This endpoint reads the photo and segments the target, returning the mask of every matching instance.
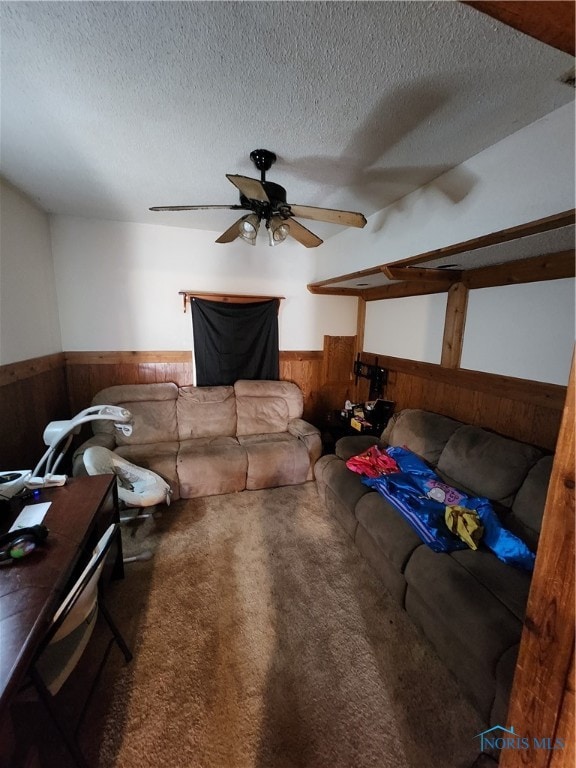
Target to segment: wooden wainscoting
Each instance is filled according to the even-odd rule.
[[[323,408],[323,402],[321,392],[321,380],[323,360],[323,351],[281,351],[279,363],[281,380],[295,382],[303,391],[304,402],[303,418],[315,424]]]
[[[136,352],[103,351],[101,352],[65,352],[69,400],[71,413],[76,413],[89,406],[94,395],[101,390],[110,386],[126,384],[173,382],[179,386],[191,385],[193,379],[191,351],[158,351]]]
[[[192,357],[190,352],[183,351],[143,352],[111,352],[65,352],[66,368],[71,413],[76,413],[89,405],[95,393],[107,387],[122,384],[173,382],[180,386],[191,385],[193,380]],[[321,399],[319,395],[323,356],[322,351],[280,351],[280,378],[298,383],[304,394],[304,418],[311,418],[321,410]]]
[[[0,469],[27,468],[35,464],[43,451],[42,433],[45,426],[50,420],[68,418],[88,406],[96,392],[112,385],[172,381],[181,387],[192,383],[192,363],[190,351],[153,352],[70,352],[47,356],[0,367]],[[373,363],[377,357],[379,365],[389,370],[389,378],[384,397],[395,401],[397,410],[409,407],[423,408],[486,427],[506,435],[553,450],[556,442],[566,391],[564,387],[370,354],[362,353],[362,362]],[[357,401],[367,400],[369,383],[361,378],[356,388],[353,376],[355,337],[332,337],[326,336],[323,351],[284,351],[280,353],[280,378],[297,383],[304,393],[304,418],[319,425],[329,410],[341,408],[347,398]]]
[[[43,430],[50,421],[69,418],[69,412],[64,355],[60,353],[49,355],[8,365],[0,366],[0,470],[33,469],[46,449],[42,439]]]
[[[379,366],[388,369],[388,380],[383,397],[396,402],[396,411],[406,408],[421,408],[443,414],[453,418],[490,429],[518,440],[536,445],[549,450],[554,450],[556,444],[566,396],[567,387],[463,369],[451,369],[438,365],[367,353],[362,353],[361,360],[372,365],[377,357]],[[361,378],[358,389],[358,401],[367,398],[369,383]]]

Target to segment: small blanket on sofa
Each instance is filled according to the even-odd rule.
[[[466,543],[450,531],[445,521],[446,507],[452,505],[475,510],[484,528],[482,543],[501,560],[510,565],[527,570],[533,570],[535,556],[523,541],[502,526],[487,498],[469,496],[463,492],[446,484],[415,454],[403,447],[389,447],[385,452],[398,464],[399,472],[372,477],[363,477],[362,482],[378,491],[393,507],[399,511],[427,545],[437,552],[448,552],[466,548]]]
[[[354,472],[370,477],[377,477],[383,474],[387,474],[400,471],[396,462],[387,452],[375,444],[362,453],[351,457],[346,462],[346,466]]]

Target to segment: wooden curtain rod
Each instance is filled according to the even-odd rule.
[[[186,306],[188,301],[194,298],[206,299],[207,300],[233,303],[240,304],[253,303],[277,299],[280,301],[286,298],[282,296],[263,296],[236,294],[201,293],[190,291],[180,291],[178,294],[183,296],[183,301],[184,313],[186,313]]]

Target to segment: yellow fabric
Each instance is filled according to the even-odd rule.
[[[479,517],[475,510],[457,505],[448,505],[445,510],[445,520],[448,528],[468,545],[471,549],[476,550],[479,542],[483,534],[484,530]]]

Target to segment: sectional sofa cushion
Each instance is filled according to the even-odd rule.
[[[488,720],[496,688],[495,672],[498,661],[509,648],[517,643],[522,629],[522,622],[489,588],[487,584],[481,582],[452,555],[435,553],[427,547],[418,547],[411,556],[405,570],[407,584],[406,611],[426,634],[442,657],[472,695],[482,715]],[[476,557],[482,553],[467,551],[468,556]]]
[[[549,455],[539,460],[530,470],[515,498],[511,509],[511,513],[506,520],[506,524],[514,533],[522,538],[535,551],[537,547],[542,521],[542,511],[544,507],[553,463],[553,456]]]
[[[248,465],[246,452],[234,437],[226,436],[197,438],[181,441],[178,452],[177,469],[181,497],[190,498],[236,492],[245,489]]]
[[[114,435],[116,445],[136,445],[168,442],[178,440],[177,408],[178,388],[174,383],[167,383],[140,385],[118,385],[101,390],[93,399],[92,404],[97,405],[109,404],[120,405],[131,412],[133,419],[133,428],[131,436],[127,436],[116,431],[111,421],[92,421],[94,434],[103,433]]]
[[[461,425],[448,440],[438,459],[437,468],[443,476],[454,481],[455,485],[469,489],[474,495],[483,496],[507,504],[519,488],[531,468],[542,455],[541,451],[534,447],[490,432],[477,426]]]
[[[302,483],[306,481],[310,464],[308,451],[304,442],[298,440],[288,433],[276,433],[239,436],[238,441],[245,450],[248,458],[248,470],[246,480],[246,488],[250,490]]]
[[[267,396],[240,396],[236,395],[237,419],[237,435],[268,434],[286,432],[288,423],[288,406],[285,400]]]
[[[355,508],[355,514],[359,524],[365,529],[378,545],[379,552],[392,562],[399,571],[403,572],[409,558],[416,548],[423,545],[422,540],[406,520],[376,492],[371,492],[361,497],[358,501]]]
[[[233,386],[203,387],[197,387],[189,386],[180,388],[177,404],[178,436],[180,440],[196,438],[236,435],[236,406]]]
[[[445,416],[418,409],[405,409],[393,415],[381,436],[381,440],[387,444],[395,446],[404,446],[432,465],[436,465],[441,454],[449,438],[463,424]]]

